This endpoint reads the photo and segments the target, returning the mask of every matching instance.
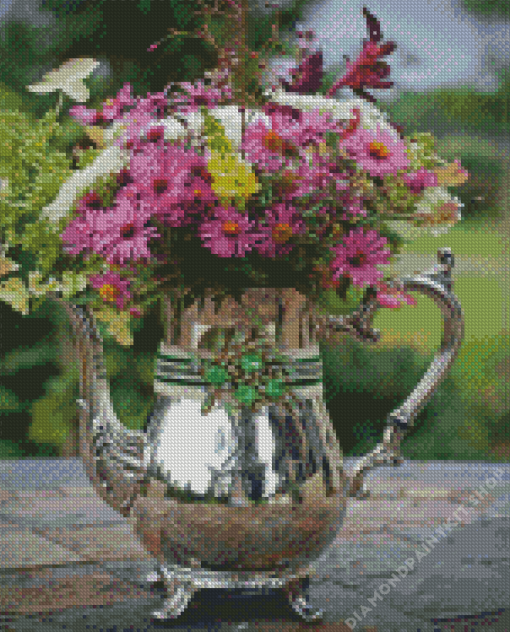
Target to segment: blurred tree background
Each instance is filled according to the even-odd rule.
[[[198,2],[186,0],[43,0],[41,7],[58,17],[57,26],[40,29],[21,22],[9,22],[0,30],[0,110],[18,109],[37,119],[56,103],[56,94],[40,95],[28,92],[24,86],[39,80],[43,73],[72,57],[87,56],[110,62],[111,76],[94,75],[86,80],[92,96],[86,107],[97,107],[129,81],[135,95],[145,97],[147,92],[161,92],[169,82],[193,81],[202,77],[204,71],[216,67],[216,51],[204,41],[184,35],[165,39],[155,51],[147,52],[150,45],[163,39],[171,28],[191,32],[199,25]],[[0,301],[0,458],[75,456],[77,419],[75,400],[78,395],[78,375],[71,363],[70,329],[64,314],[50,302],[26,318]],[[403,93],[395,101],[378,103],[407,134],[429,130],[441,140],[446,134],[463,139],[449,158],[458,157],[470,173],[470,180],[456,192],[464,204],[463,217],[475,221],[508,222],[509,158],[487,150],[492,138],[509,139],[510,68],[502,68],[497,92],[481,93],[466,88],[440,89],[422,93]],[[416,429],[405,443],[404,454],[410,458],[487,459],[495,442],[510,443],[508,397],[488,376],[506,374],[509,352],[502,336],[496,335],[483,343],[485,353],[481,363],[477,342],[463,345],[467,360],[453,370],[416,421]],[[431,358],[419,345],[400,342],[374,350],[349,340],[332,349],[323,349],[326,401],[342,446],[347,454],[361,454],[379,440],[387,413],[402,402],[423,374]],[[163,333],[156,307],[138,321],[131,349],[105,339],[105,357],[114,406],[123,424],[133,428],[141,428],[154,399],[152,387],[154,357]],[[250,50],[259,50],[270,35],[276,12],[250,1],[248,43]],[[62,147],[71,161],[73,146],[91,144],[80,126],[65,113],[74,103],[66,98],[61,120],[66,132]],[[292,32],[309,0],[295,0],[286,4],[280,14],[281,31]],[[467,9],[486,15],[508,17],[507,1],[463,0]],[[343,69],[337,68],[326,74],[322,92],[326,91]],[[47,45],[41,45],[41,33],[49,34]],[[480,389],[491,396],[475,398]]]

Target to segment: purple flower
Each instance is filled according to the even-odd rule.
[[[93,275],[89,277],[89,281],[94,289],[99,290],[99,294],[104,302],[114,302],[119,310],[124,309],[124,302],[130,299],[132,295],[128,290],[128,288],[131,282],[127,279],[123,279],[118,273],[110,272],[97,275]]]
[[[422,192],[425,187],[433,187],[438,186],[438,179],[435,172],[426,170],[423,166],[418,171],[404,174],[403,177],[404,181],[413,193],[418,194]]]
[[[396,140],[392,135],[378,127],[376,132],[358,127],[352,134],[341,143],[353,157],[358,165],[372,176],[381,176],[385,174],[396,174],[397,170],[405,169],[410,166],[405,143],[401,139]]]
[[[282,79],[280,80],[287,92],[295,92],[301,94],[316,94],[320,89],[322,85],[323,75],[323,58],[322,51],[317,51],[305,59],[298,67],[291,70],[291,73],[294,77],[291,84]]]
[[[390,250],[384,249],[388,242],[386,238],[381,236],[374,230],[370,230],[364,233],[362,225],[343,238],[343,243],[329,248],[337,254],[330,266],[334,273],[332,278],[337,281],[341,275],[350,277],[354,285],[361,286],[374,284],[384,274],[375,268],[375,265],[389,263]]]
[[[255,221],[250,221],[246,216],[239,214],[234,207],[224,208],[218,206],[212,220],[203,222],[198,229],[198,233],[205,246],[210,249],[212,253],[222,257],[243,257],[257,245],[261,243],[263,235],[256,231]]]
[[[260,227],[260,231],[264,235],[264,239],[257,249],[260,254],[267,257],[275,257],[287,254],[293,249],[294,245],[287,242],[296,234],[306,234],[306,226],[295,208],[287,203],[281,203],[276,205],[273,209],[266,210],[267,227]]]

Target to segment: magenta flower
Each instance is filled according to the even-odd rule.
[[[288,253],[293,249],[294,245],[287,242],[296,234],[307,234],[306,224],[302,220],[296,208],[287,203],[282,203],[275,205],[274,209],[267,209],[265,213],[268,227],[259,226],[264,239],[256,248],[261,255],[274,258]]]
[[[198,233],[205,246],[210,249],[212,253],[222,257],[243,257],[264,239],[263,235],[256,229],[256,222],[249,220],[246,216],[239,214],[234,207],[224,208],[218,206],[212,220],[203,222],[198,229]]]
[[[102,113],[98,110],[90,108],[80,105],[76,105],[71,107],[68,112],[70,116],[84,125],[98,125],[106,121]]]
[[[341,198],[343,208],[345,212],[343,214],[341,220],[355,220],[358,218],[367,216],[367,211],[363,207],[363,197],[356,197],[351,195],[350,192],[346,192]]]
[[[103,104],[102,113],[105,120],[112,121],[121,117],[126,108],[135,104],[135,100],[131,94],[131,86],[129,83],[125,83],[118,93],[116,97],[112,99],[107,99]]]
[[[404,174],[403,179],[411,191],[416,194],[421,193],[425,187],[433,187],[438,186],[438,179],[435,172],[426,170],[423,166],[418,171]]]
[[[407,155],[405,143],[401,139],[396,139],[378,126],[376,131],[358,128],[347,138],[342,142],[343,146],[356,161],[362,169],[366,171],[372,176],[381,176],[385,174],[396,174],[397,170],[405,169],[411,165]]]
[[[131,95],[131,84],[125,83],[115,98],[106,100],[103,105],[102,110],[91,109],[84,106],[73,106],[69,111],[69,115],[82,123],[86,125],[97,125],[101,123],[113,121],[121,117],[126,107],[133,105],[135,101]]]
[[[370,41],[364,41],[363,49],[357,60],[352,64],[347,57],[347,73],[328,90],[327,96],[331,96],[342,86],[349,86],[356,95],[364,98],[371,102],[375,103],[376,99],[364,91],[363,87],[379,88],[390,88],[394,83],[390,81],[381,81],[390,74],[390,66],[385,62],[379,61],[380,57],[387,56],[396,49],[396,43],[391,41],[379,46],[378,42],[383,38],[378,20],[364,7],[363,12],[370,35]]]
[[[226,85],[218,89],[211,86],[206,86],[202,81],[198,81],[195,85],[188,82],[182,82],[177,84],[186,90],[186,94],[178,94],[172,95],[172,100],[178,104],[178,111],[183,112],[194,112],[199,111],[200,107],[205,106],[209,108],[214,107],[225,97],[232,98],[232,93],[230,87]]]
[[[146,226],[153,210],[138,203],[138,192],[135,186],[128,186],[118,192],[113,208],[106,210],[103,217],[102,227],[106,225],[106,229],[102,232],[95,232],[92,236],[92,248],[96,253],[105,255],[108,262],[124,264],[126,262],[152,258],[148,246],[148,241],[155,238],[160,237],[155,227]]]
[[[315,110],[311,112],[303,111],[296,127],[296,132],[297,136],[294,137],[294,142],[301,148],[311,145],[318,146],[319,142],[324,142],[326,132],[331,131],[338,133],[343,130],[343,124],[333,119],[331,113],[320,114],[319,110]],[[280,130],[287,128],[286,117],[280,116],[274,114],[272,118],[275,118]]]
[[[146,99],[139,99],[137,106],[140,112],[155,114],[156,118],[160,119],[164,117],[168,108],[168,101],[165,92],[151,93],[148,92]]]
[[[388,242],[386,238],[380,236],[374,229],[364,233],[362,225],[352,231],[343,239],[343,243],[329,248],[337,254],[330,266],[333,271],[333,279],[338,280],[341,275],[350,277],[354,285],[361,286],[374,284],[384,274],[375,268],[375,265],[389,263],[390,250],[384,249]]]
[[[259,120],[254,123],[246,127],[244,140],[242,145],[246,158],[251,162],[257,164],[259,168],[269,173],[277,172],[285,166],[289,166],[291,157],[298,155],[298,150],[295,144],[291,141],[286,140],[282,135],[272,129],[268,129],[263,121]]]
[[[391,287],[387,284],[380,281],[376,281],[377,293],[377,299],[381,307],[390,308],[400,308],[405,302],[409,305],[415,306],[417,303],[416,299],[405,293],[400,289],[396,287]]]
[[[130,175],[141,194],[143,202],[152,206],[152,213],[161,218],[167,225],[176,227],[188,224],[192,221],[194,214],[203,214],[206,208],[217,205],[217,198],[211,186],[213,180],[207,170],[207,162],[205,157],[200,156],[193,150],[188,151],[181,146],[170,145],[163,148],[154,146],[143,146],[140,153],[132,157],[130,167]]]
[[[282,79],[280,81],[285,88],[287,92],[295,92],[301,94],[316,94],[320,89],[322,85],[323,75],[323,56],[321,51],[317,51],[305,59],[298,67],[291,70],[293,76],[293,80],[291,84]]]
[[[150,209],[145,208],[145,213],[138,201],[138,192],[136,187],[130,186],[118,191],[114,207],[106,210],[101,208],[84,207],[83,214],[72,221],[60,236],[66,245],[64,250],[69,254],[77,254],[83,250],[91,250],[97,254],[104,256],[109,263],[118,263],[122,265],[126,261],[150,257],[147,241],[160,236],[154,227],[144,226],[150,218]]]
[[[99,294],[104,302],[114,302],[119,310],[124,309],[124,302],[131,299],[131,293],[127,290],[131,282],[127,279],[122,279],[118,273],[108,272],[107,273],[95,275],[91,275],[89,278],[91,284],[94,289],[99,290]]]

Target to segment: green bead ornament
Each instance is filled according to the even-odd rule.
[[[244,371],[249,372],[254,372],[262,369],[263,365],[262,356],[258,354],[247,354],[242,357],[241,362],[241,366]]]
[[[269,380],[265,387],[265,395],[270,398],[276,398],[280,397],[283,393],[284,388],[283,381],[279,380]]]
[[[208,381],[213,384],[221,384],[228,381],[229,377],[227,370],[218,366],[214,366],[207,370],[205,376]]]
[[[248,406],[252,404],[256,400],[259,395],[257,389],[251,386],[240,384],[234,393],[234,397],[243,404]]]

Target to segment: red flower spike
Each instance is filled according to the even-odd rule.
[[[291,84],[284,80],[280,80],[287,92],[295,92],[301,94],[314,94],[319,91],[322,85],[323,73],[323,57],[321,51],[317,51],[305,59],[298,68],[293,68],[291,72],[294,78]]]
[[[364,40],[363,49],[355,63],[350,63],[347,57],[347,73],[331,87],[326,96],[332,96],[341,86],[349,86],[355,94],[375,104],[377,100],[371,95],[363,90],[364,86],[377,89],[393,87],[393,81],[381,81],[390,74],[390,65],[378,59],[388,55],[396,49],[396,43],[391,41],[381,45],[376,44],[383,38],[378,20],[364,7],[363,12],[371,40]]]

